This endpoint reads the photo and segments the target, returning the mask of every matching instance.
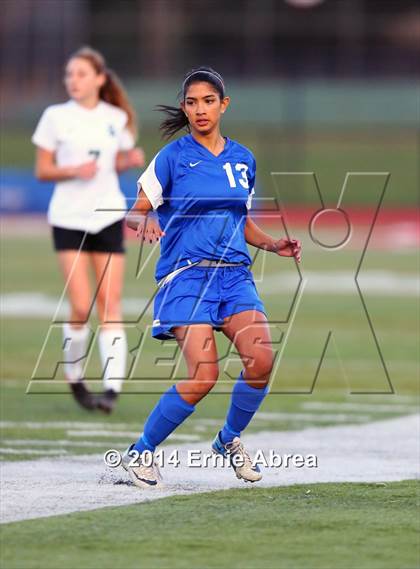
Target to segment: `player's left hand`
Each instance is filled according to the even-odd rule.
[[[137,147],[126,152],[126,156],[127,164],[127,168],[142,168],[145,164],[145,154],[143,148]]]
[[[288,239],[282,238],[274,243],[274,251],[277,255],[287,257],[294,257],[299,264],[301,260],[301,241],[294,239]]]
[[[137,237],[142,241],[152,244],[156,243],[160,241],[161,237],[165,236],[165,233],[161,229],[159,224],[156,218],[152,217],[142,217],[137,228]]]

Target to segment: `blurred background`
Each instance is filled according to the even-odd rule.
[[[334,202],[346,171],[393,171],[385,202],[393,206],[411,206],[416,202],[418,185],[418,157],[417,138],[419,103],[420,45],[420,9],[417,0],[241,0],[201,2],[189,0],[1,0],[1,44],[2,138],[1,142],[2,188],[2,212],[45,211],[52,187],[37,184],[30,175],[34,155],[30,137],[43,108],[66,99],[62,84],[63,66],[70,53],[83,44],[89,44],[103,52],[109,64],[122,78],[138,111],[141,127],[139,144],[145,148],[149,161],[161,145],[157,130],[159,116],[153,107],[158,103],[175,104],[184,73],[196,65],[209,64],[224,76],[232,102],[224,124],[225,133],[251,147],[257,157],[260,195],[273,195],[272,171],[316,171],[326,198]],[[361,186],[353,189],[349,198],[353,204],[371,204],[371,196]],[[298,204],[313,199],[312,189],[294,190],[289,198]],[[122,179],[127,194],[135,176]]]
[[[250,147],[257,158],[257,196],[267,200],[256,204],[254,215],[278,193],[289,211],[290,230],[305,243],[302,270],[310,275],[307,306],[297,324],[296,344],[288,335],[290,348],[282,368],[293,388],[309,389],[319,363],[320,347],[314,347],[314,337],[324,340],[329,330],[341,325],[345,341],[338,352],[350,368],[343,377],[356,377],[359,385],[373,384],[378,391],[389,391],[390,377],[398,389],[412,391],[419,354],[415,296],[418,292],[418,253],[420,10],[417,0],[237,0],[204,2],[189,0],[1,0],[0,38],[1,52],[1,118],[2,314],[5,327],[3,375],[7,378],[30,379],[64,286],[52,250],[45,214],[53,185],[37,182],[33,175],[34,150],[29,139],[44,108],[67,98],[62,85],[63,66],[71,52],[86,43],[101,51],[124,82],[140,118],[139,144],[145,149],[148,163],[163,144],[158,131],[160,116],[154,109],[156,103],[175,104],[185,72],[197,65],[210,65],[223,74],[232,103],[224,118],[223,133]],[[355,229],[353,241],[339,254],[327,254],[307,236],[307,218],[320,204],[313,177],[272,176],[277,172],[315,172],[326,206],[335,207],[347,172],[359,172],[347,187],[344,203]],[[293,265],[260,256],[255,265],[256,277],[270,316],[287,332],[298,275]],[[141,308],[153,292],[153,262],[137,275],[138,249],[133,241],[129,242],[124,311],[134,324]],[[382,363],[359,298],[355,297],[354,278],[388,172],[390,176],[359,280],[384,359]],[[324,239],[340,237],[342,218],[325,220]],[[337,362],[323,363],[329,388],[343,375]],[[133,199],[138,171],[124,175],[120,181],[126,196]],[[60,352],[59,334],[49,337],[47,369]],[[149,376],[155,372],[156,341],[148,341],[150,362],[142,366]],[[278,217],[263,220],[268,230],[281,236],[284,229]],[[138,339],[134,329],[131,343],[134,354]],[[65,302],[59,314],[67,314]],[[382,173],[373,180],[369,173]]]

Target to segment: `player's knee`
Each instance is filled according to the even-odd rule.
[[[110,321],[116,321],[121,320],[122,311],[121,310],[121,302],[119,297],[115,297],[100,293],[97,296],[96,301],[98,312],[99,317],[102,322],[105,320]]]
[[[219,373],[219,369],[217,363],[202,363],[201,365],[197,365],[192,371],[193,372],[190,377],[190,383],[191,391],[196,394],[200,398],[211,391],[215,385],[217,381]]]
[[[109,304],[110,300],[111,300],[105,291],[100,290],[97,292],[96,299],[96,303],[98,306],[99,307],[103,307],[108,304]]]
[[[216,384],[218,379],[219,374],[219,370],[217,365],[212,367],[206,375],[204,379],[199,382],[204,384],[206,387],[206,391],[207,393],[211,391]]]
[[[247,378],[254,380],[258,380],[262,382],[268,382],[269,379],[272,372],[274,362],[274,358],[272,353],[263,353],[265,354],[260,354],[255,357],[251,359],[246,367],[246,372]]]
[[[89,319],[90,309],[90,305],[82,303],[74,303],[71,307],[71,321],[74,322],[81,322],[79,323],[85,322]]]

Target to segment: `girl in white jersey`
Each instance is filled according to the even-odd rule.
[[[125,199],[120,190],[117,173],[130,168],[144,166],[144,156],[141,148],[135,148],[136,124],[135,114],[119,81],[113,72],[107,69],[102,54],[85,46],[72,55],[67,62],[64,81],[70,100],[65,103],[49,106],[43,114],[31,139],[37,148],[36,161],[36,175],[39,180],[56,182],[54,193],[49,206],[48,219],[52,227],[54,245],[66,284],[66,290],[71,306],[69,322],[63,325],[64,371],[75,399],[84,407],[91,410],[98,408],[107,413],[112,411],[125,375],[127,348],[125,333],[122,327],[121,299],[124,265],[123,223],[126,207]],[[83,362],[87,354],[87,347],[90,331],[86,324],[95,299],[100,322],[99,345],[103,369],[104,395],[97,397],[89,392],[83,381]],[[96,280],[94,292],[91,289],[88,273],[92,265]]]

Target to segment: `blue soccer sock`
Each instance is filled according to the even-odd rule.
[[[132,448],[141,453],[147,450],[154,452],[155,448],[164,440],[189,416],[194,412],[195,406],[188,403],[178,393],[174,384],[166,393],[164,393],[150,414],[146,421],[143,433]]]
[[[268,391],[268,385],[261,389],[255,388],[246,383],[241,373],[233,388],[230,406],[225,424],[220,434],[220,438],[224,444],[231,442],[236,437],[240,437],[241,432],[246,428],[260,406],[264,398]]]

